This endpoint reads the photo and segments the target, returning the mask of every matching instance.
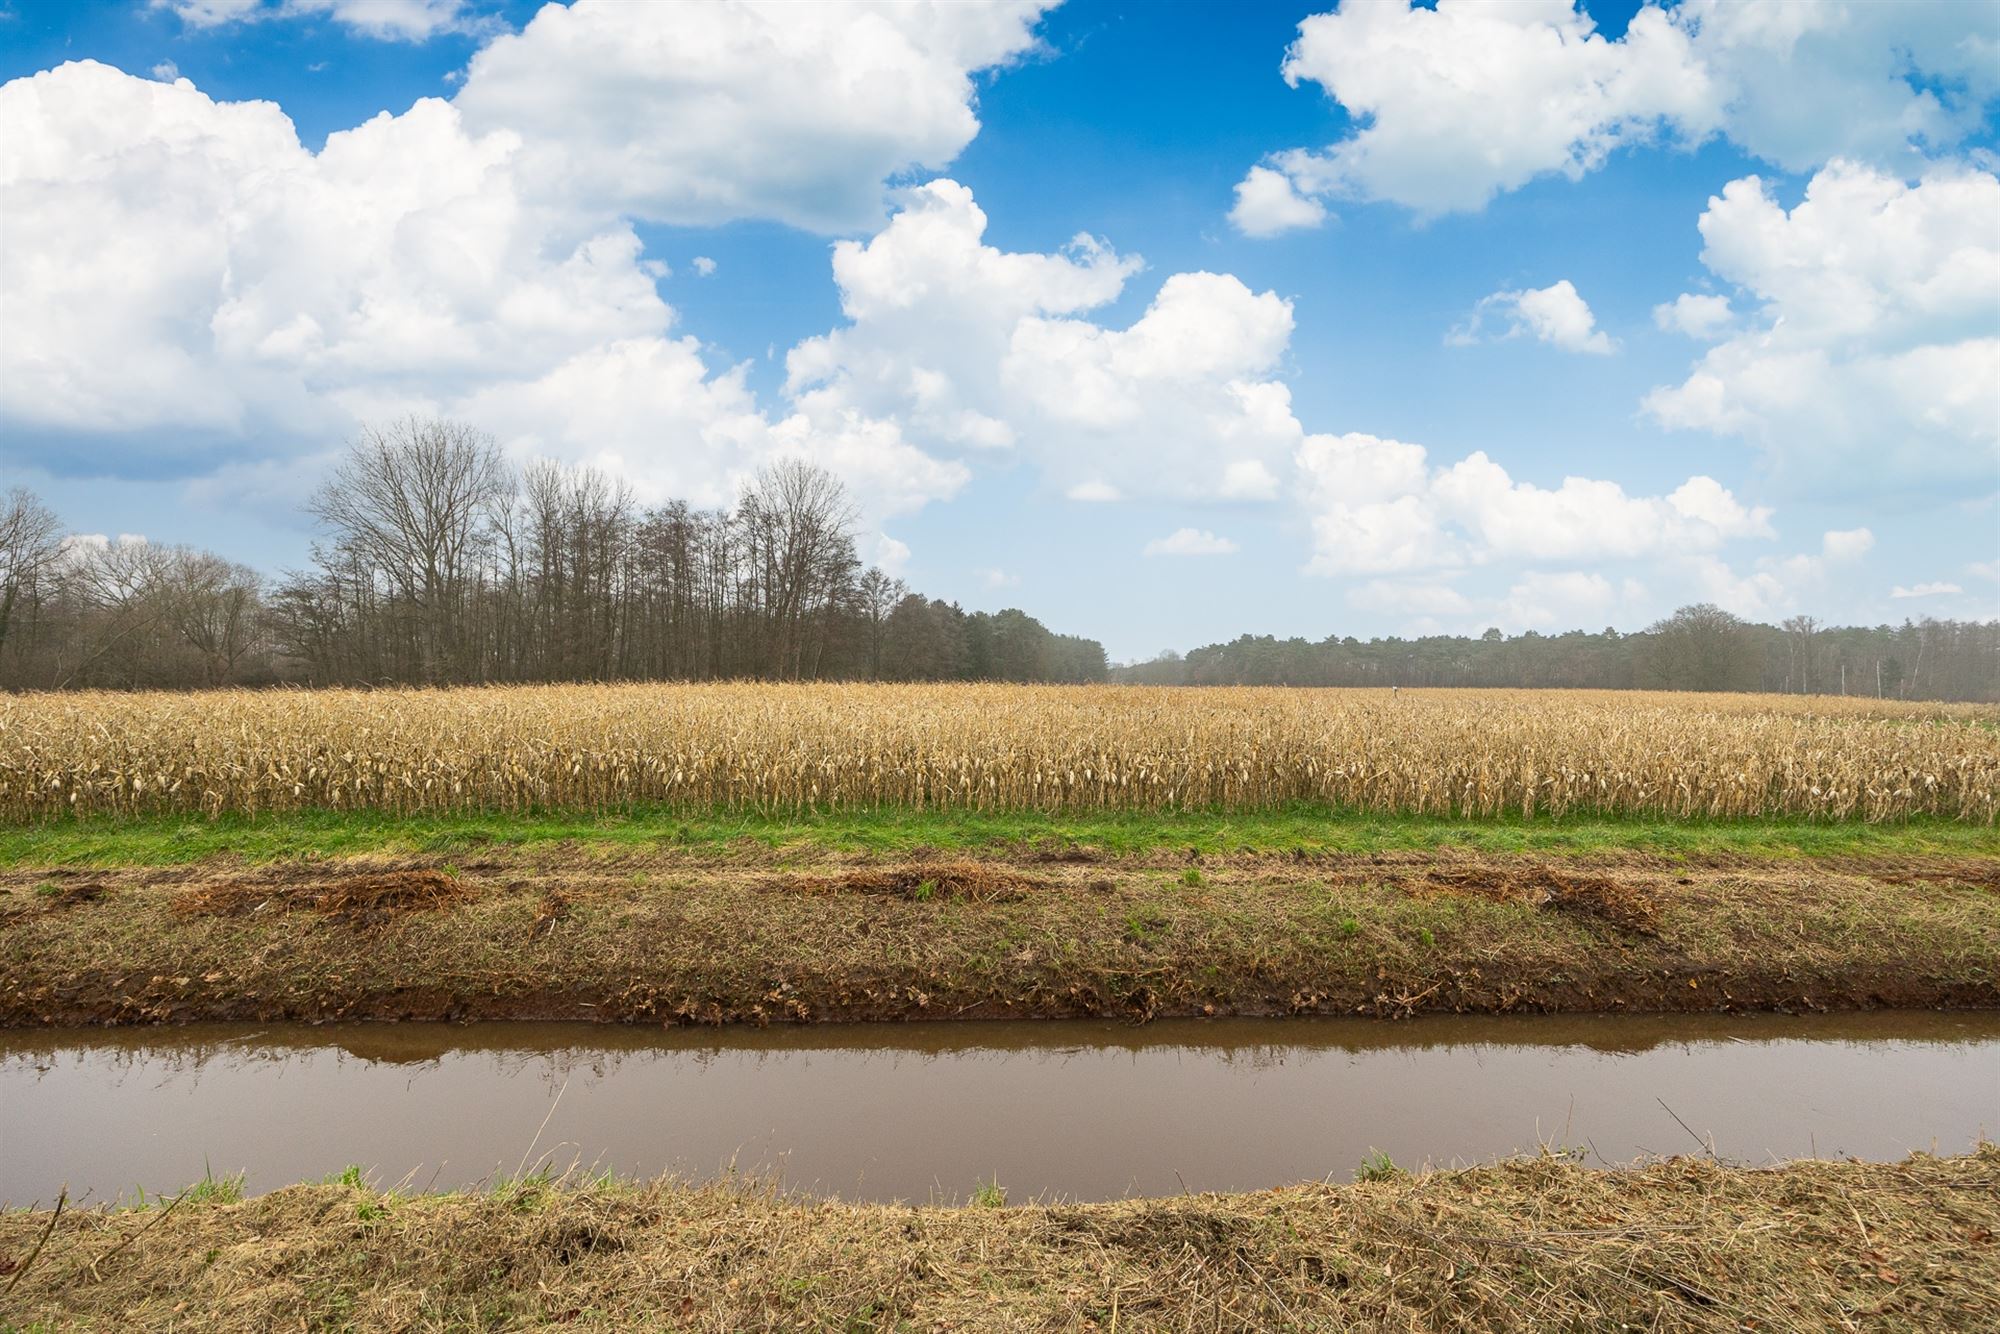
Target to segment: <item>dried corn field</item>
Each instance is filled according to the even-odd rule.
[[[2000,712],[1987,705],[1925,705],[1815,697],[1496,690],[1378,691],[1084,687],[723,684],[513,687],[431,690],[20,695],[0,700],[0,818],[19,823],[53,818],[362,809],[399,813],[610,809],[637,805],[784,812],[884,807],[1065,810],[1254,809],[1306,802],[1366,812],[1474,816],[1622,815],[1685,819],[1765,817],[1885,821],[1925,816],[1992,825],[2000,808]]]

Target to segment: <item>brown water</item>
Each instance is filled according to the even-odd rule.
[[[993,1023],[668,1031],[562,1024],[284,1026],[0,1033],[0,1203],[50,1201],[60,1187],[95,1201],[181,1187],[205,1172],[246,1171],[252,1192],[362,1166],[377,1183],[441,1189],[475,1184],[540,1164],[704,1178],[735,1167],[780,1176],[786,1186],[862,1199],[957,1200],[996,1176],[1012,1197],[1104,1198],[1348,1178],[1366,1155],[1385,1151],[1402,1165],[1478,1161],[1547,1144],[1580,1148],[1589,1163],[1617,1164],[1645,1154],[1704,1151],[1748,1163],[1808,1155],[1893,1159],[1918,1148],[1957,1153],[2000,1131],[2000,1013],[1886,1013],[1815,1017],[1437,1017],[1399,1023],[1357,1020]]]

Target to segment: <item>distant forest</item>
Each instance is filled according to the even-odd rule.
[[[1250,636],[1111,670],[1111,680],[1132,683],[1186,685],[1269,684],[1316,686],[1480,686],[1753,691],[1832,694],[1924,700],[2000,701],[2000,621],[1972,622],[1927,619],[1898,626],[1830,627],[1802,615],[1775,626],[1744,621],[1709,603],[1682,608],[1644,631],[1622,634],[1615,630],[1505,636],[1492,628],[1479,637],[1435,636],[1362,640],[1332,637],[1319,641]]]
[[[1907,699],[2000,700],[2000,621],[1834,628],[1797,616],[1778,626],[1747,623],[1709,604],[1685,607],[1645,631],[1308,641],[1255,636],[1113,668],[1098,640],[1055,633],[1019,609],[975,613],[919,593],[858,557],[855,510],[837,478],[805,463],[785,460],[759,473],[730,508],[642,507],[623,483],[598,469],[511,465],[489,439],[458,423],[412,419],[359,437],[309,505],[323,532],[308,568],[272,577],[194,547],[73,535],[35,495],[19,487],[0,497],[0,689],[32,689],[719,679],[1096,682],[1197,685],[1596,687],[1839,693]]]

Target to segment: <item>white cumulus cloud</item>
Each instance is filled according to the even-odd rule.
[[[1734,314],[1727,298],[1711,294],[1697,294],[1683,293],[1672,302],[1654,306],[1653,315],[1656,326],[1665,331],[1678,332],[1702,341],[1711,341],[1733,322]]]
[[[1167,537],[1151,540],[1145,546],[1142,554],[1147,557],[1166,556],[1212,556],[1233,554],[1239,550],[1238,543],[1209,531],[1184,526]]]
[[[1875,547],[1875,538],[1868,528],[1862,527],[1850,530],[1829,530],[1822,535],[1822,558],[1832,562],[1856,561]]]
[[[11,336],[0,340],[0,411],[18,458],[61,468],[87,438],[94,467],[193,477],[243,476],[247,459],[314,456],[364,422],[409,412],[451,412],[493,432],[513,451],[617,468],[645,496],[725,500],[743,475],[780,454],[806,454],[843,473],[877,516],[955,493],[969,475],[960,464],[924,455],[897,426],[834,403],[761,407],[736,369],[713,369],[654,287],[664,267],[646,259],[629,222],[551,205],[522,165],[522,137],[504,128],[475,134],[455,104],[434,99],[331,135],[317,154],[303,148],[290,121],[271,103],[217,103],[185,81],[166,85],[85,61],[0,86],[0,207],[8,218],[8,244],[0,249],[0,294]]]
[[[151,0],[152,7],[170,9],[192,28],[211,28],[231,23],[302,17],[326,16],[360,34],[386,40],[423,41],[439,32],[481,25],[470,17],[466,0]]]
[[[1235,188],[1235,203],[1229,214],[1231,222],[1246,235],[1264,237],[1290,230],[1315,227],[1325,221],[1328,211],[1320,201],[1301,195],[1288,174],[1263,166],[1255,166]]]
[[[1486,336],[1483,323],[1489,315],[1505,319],[1508,325],[1500,337],[1529,336],[1565,350],[1606,356],[1616,350],[1617,343],[1597,327],[1593,312],[1569,279],[1560,280],[1546,288],[1500,291],[1481,299],[1467,322],[1452,331],[1447,340],[1457,345],[1476,343]]]
[[[1762,450],[1776,476],[1795,491],[1818,494],[1991,492],[2000,475],[2000,279],[2000,177],[1970,168],[1937,167],[1914,185],[1863,164],[1836,162],[1813,176],[1800,203],[1786,211],[1763,180],[1753,176],[1731,182],[1701,215],[1702,260],[1719,279],[1735,286],[1757,311],[1743,329],[1709,349],[1680,384],[1654,389],[1644,409],[1663,426],[1739,436]]]
[[[1347,111],[1355,131],[1325,149],[1275,152],[1257,169],[1285,179],[1243,183],[1263,198],[1309,202],[1332,195],[1393,201],[1427,214],[1479,209],[1495,195],[1551,174],[1580,178],[1621,148],[1660,143],[1691,145],[1720,132],[1756,156],[1798,172],[1840,156],[1901,162],[1913,144],[1935,152],[1974,132],[2000,89],[2000,7],[1957,0],[1842,0],[1757,4],[1687,0],[1671,9],[1642,6],[1621,36],[1608,39],[1572,0],[1442,0],[1432,9],[1399,0],[1351,1],[1303,20],[1281,68],[1288,83],[1314,82]]]
[[[1893,586],[1890,596],[1896,599],[1916,599],[1960,594],[1963,590],[1960,585],[1950,582],[1937,581],[1919,583],[1913,586]]]
[[[595,214],[635,216],[662,223],[709,225],[740,218],[770,218],[813,230],[840,232],[875,226],[884,215],[883,180],[906,170],[944,168],[978,132],[973,75],[1032,50],[1045,0],[1003,0],[978,5],[916,0],[905,3],[792,4],[769,0],[724,0],[700,5],[580,0],[572,6],[546,4],[520,33],[499,36],[475,54],[456,100],[474,133],[504,128],[522,136],[521,169],[544,198]]]
[[[1197,272],[1168,275],[1140,317],[1122,329],[1099,323],[1088,314],[1118,297],[1141,263],[1084,234],[1056,253],[1008,252],[985,243],[986,216],[965,186],[943,178],[905,193],[891,222],[868,241],[837,244],[833,270],[848,324],[795,346],[787,357],[788,389],[799,404],[822,411],[837,406],[902,423],[910,438],[932,448],[978,452],[1018,451],[1035,460],[1050,484],[1079,501],[1162,494],[1183,498],[1270,499],[1279,491],[1277,474],[1300,435],[1287,388],[1275,376],[1293,329],[1291,304],[1271,292],[1255,293],[1231,275]]]
[[[1711,478],[1696,475],[1664,497],[1631,496],[1611,480],[1568,477],[1554,490],[1515,480],[1482,451],[1447,467],[1432,469],[1423,446],[1358,433],[1307,436],[1297,454],[1314,536],[1314,551],[1306,570],[1319,575],[1380,574],[1508,561],[1541,563],[1652,558],[1716,550],[1732,540],[1773,538],[1768,508],[1745,505]]]
[[[1568,571],[1560,572],[1530,572],[1514,583],[1496,606],[1495,620],[1505,630],[1568,628],[1605,622],[1618,600],[1618,593],[1608,578],[1595,572]]]

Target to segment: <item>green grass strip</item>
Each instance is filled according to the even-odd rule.
[[[1084,845],[1112,854],[1191,848],[1208,855],[1241,851],[1388,852],[1450,847],[1475,851],[1573,853],[1630,849],[1683,856],[1721,854],[1777,859],[1823,856],[2000,856],[2000,830],[1939,820],[1883,825],[1772,820],[1699,822],[1604,818],[1471,820],[1370,814],[1297,807],[1261,812],[1088,813],[876,811],[777,816],[645,809],[609,814],[462,814],[401,817],[374,812],[312,812],[246,817],[66,821],[0,828],[0,867],[177,865],[226,855],[261,862],[298,857],[386,853],[457,854],[488,846],[549,844],[660,845],[719,850],[748,839],[770,847],[901,853],[920,847],[974,852],[1020,845]]]

